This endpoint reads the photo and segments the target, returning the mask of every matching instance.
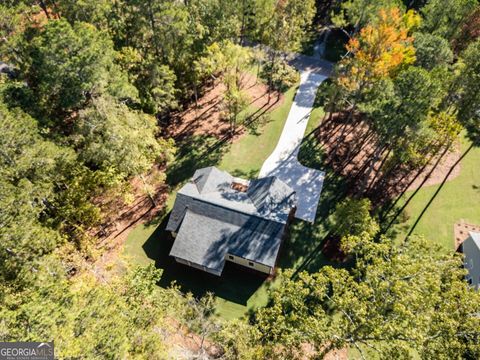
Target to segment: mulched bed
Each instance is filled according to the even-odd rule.
[[[475,225],[467,223],[462,220],[454,224],[455,246],[455,250],[459,249],[460,245],[469,237],[469,232],[480,232],[480,225]]]
[[[206,89],[204,93],[198,100],[198,109],[193,102],[185,109],[174,114],[166,130],[166,135],[178,140],[196,135],[214,136],[220,139],[227,135],[229,130],[229,123],[223,119],[222,113],[223,109],[222,99],[226,89],[222,82],[218,81],[211,87]],[[250,105],[266,111],[272,111],[281,105],[284,100],[284,95],[277,92],[271,92],[269,101],[268,91],[268,87],[253,75],[249,73],[244,73],[242,77],[242,83],[243,89],[250,99]]]
[[[425,178],[431,171],[438,158],[432,159],[429,165],[419,173],[415,170],[400,169],[394,173],[390,173],[388,177],[380,180],[382,174],[378,171],[382,164],[381,157],[373,164],[373,171],[369,171],[375,158],[375,152],[377,148],[377,141],[375,133],[370,129],[368,125],[358,114],[354,116],[354,121],[347,122],[348,115],[343,113],[335,113],[330,121],[325,121],[316,132],[317,140],[322,144],[323,150],[326,155],[326,161],[335,172],[350,180],[350,191],[355,194],[362,186],[366,189],[373,190],[373,185],[382,183],[381,192],[383,199],[375,199],[376,195],[370,192],[369,196],[378,201],[394,198],[406,190],[413,190],[420,186],[427,186],[441,183],[453,164],[460,158],[459,146],[454,146],[453,151],[448,151],[433,170],[428,179],[424,182]],[[461,166],[457,166],[448,178],[449,181],[459,175]]]

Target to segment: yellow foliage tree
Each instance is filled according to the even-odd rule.
[[[340,64],[338,83],[348,91],[358,91],[366,85],[383,77],[392,76],[401,68],[406,65],[411,64],[415,61],[415,50],[413,44],[413,38],[409,35],[412,30],[420,24],[420,16],[413,11],[409,11],[402,15],[398,7],[387,10],[380,10],[378,19],[362,29],[357,37],[351,39],[347,45],[347,49],[353,56],[345,58]]]

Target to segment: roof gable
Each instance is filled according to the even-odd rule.
[[[295,206],[295,191],[286,184],[277,178],[272,176],[268,177],[252,180],[248,189],[247,194],[261,214],[267,214],[282,213],[289,210]]]
[[[222,186],[228,186],[232,181],[233,177],[226,172],[222,171],[215,167],[211,166],[212,167],[208,167],[196,170],[192,178],[192,182],[196,185],[197,189],[200,194],[204,194],[217,191],[221,191]]]
[[[210,203],[231,210],[279,222],[286,223],[291,210],[296,204],[296,200],[295,191],[282,181],[275,177],[267,177],[246,182],[247,191],[240,191],[233,186],[238,180],[226,172],[213,167],[208,167],[196,171],[191,181],[184,185],[179,191],[177,195],[181,195],[200,200],[206,203]]]

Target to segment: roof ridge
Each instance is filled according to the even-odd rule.
[[[274,218],[267,217],[263,216],[259,213],[255,213],[243,211],[235,208],[224,205],[204,199],[197,197],[192,196],[193,199],[201,202],[205,204],[207,204],[221,208],[233,211],[234,212],[239,213],[250,216],[254,216],[260,219],[268,221],[272,221],[280,224],[284,224],[287,222],[280,221]],[[190,211],[194,212],[200,215],[202,215],[195,211],[187,207]],[[258,210],[256,206],[254,207]]]

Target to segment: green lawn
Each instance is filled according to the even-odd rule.
[[[229,172],[236,176],[242,176],[246,178],[256,177],[263,163],[266,159],[273,151],[277,143],[281,133],[296,92],[297,87],[293,87],[286,92],[284,103],[279,107],[270,113],[268,122],[262,128],[259,132],[250,132],[242,137],[241,139],[230,146],[229,151],[225,153],[218,166],[220,168]]]
[[[255,273],[241,271],[228,262],[221,277],[216,276],[191,268],[176,263],[168,254],[173,243],[173,239],[164,229],[167,217],[164,217],[161,223],[156,222],[140,225],[133,229],[129,235],[125,244],[124,251],[125,258],[133,263],[141,265],[153,264],[164,270],[159,285],[163,287],[169,287],[174,281],[184,292],[190,292],[199,297],[203,295],[208,291],[213,292],[217,297],[217,313],[224,318],[229,319],[243,316],[247,310],[266,303],[269,283],[265,282],[265,278]]]
[[[428,239],[441,245],[447,249],[454,249],[454,240],[453,229],[454,223],[462,219],[467,222],[480,224],[480,147],[474,147],[460,163],[461,169],[458,177],[445,183],[442,188],[424,214],[415,229],[414,234],[424,235]],[[422,211],[426,206],[440,185],[435,185],[422,188],[414,197],[405,210],[408,220],[398,226],[397,229],[403,237],[408,232]],[[469,140],[462,138],[462,151],[466,150],[470,144]],[[413,192],[406,192],[404,199],[408,198]]]

